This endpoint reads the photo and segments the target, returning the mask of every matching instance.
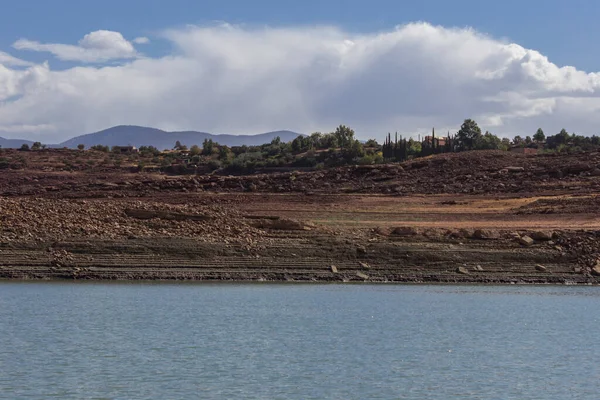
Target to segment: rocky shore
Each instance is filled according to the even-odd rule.
[[[526,284],[600,284],[600,239],[598,155],[551,157],[528,157],[506,153],[490,152],[486,163],[482,154],[449,154],[402,164],[340,168],[322,171],[280,173],[267,175],[173,177],[104,171],[100,174],[31,170],[7,171],[0,178],[0,279],[151,280],[319,282],[400,282]]]

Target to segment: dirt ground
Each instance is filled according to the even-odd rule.
[[[105,171],[101,173],[28,170],[8,171],[0,175],[0,279],[159,280],[338,282],[407,282],[539,284],[595,284],[600,282],[600,175],[595,172],[600,165],[598,155],[531,158],[507,153],[495,156],[485,165],[480,154],[444,155],[410,163],[270,175],[173,177]]]

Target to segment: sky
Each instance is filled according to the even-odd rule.
[[[196,130],[214,133],[249,134],[284,129],[305,133],[333,131],[339,123],[353,127],[359,138],[382,138],[390,131],[413,137],[435,127],[437,132],[456,131],[465,118],[474,118],[482,128],[502,136],[531,135],[541,126],[549,135],[564,129],[582,134],[597,134],[600,120],[600,53],[595,51],[600,32],[600,2],[588,0],[549,1],[395,0],[309,0],[301,1],[271,0],[169,0],[104,0],[100,2],[73,0],[0,0],[0,136],[54,142],[121,124],[150,126],[167,130]]]

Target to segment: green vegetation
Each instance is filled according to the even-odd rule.
[[[240,174],[264,171],[286,171],[302,169],[319,169],[347,165],[367,165],[403,161],[443,153],[467,151],[490,150],[553,153],[572,153],[600,149],[600,136],[587,137],[568,132],[564,129],[554,135],[547,136],[541,128],[532,135],[523,137],[517,135],[511,140],[499,137],[488,131],[483,131],[473,119],[466,119],[455,134],[437,134],[433,129],[430,135],[423,136],[414,134],[410,138],[388,134],[382,145],[372,138],[363,143],[356,139],[354,131],[348,126],[340,125],[333,132],[327,133],[316,132],[312,134],[299,136],[290,142],[284,143],[278,137],[266,144],[254,146],[225,146],[207,138],[200,146],[192,143],[190,147],[177,141],[173,149],[162,151],[152,146],[142,146],[138,149],[131,146],[92,146],[87,152],[84,145],[77,146],[80,151],[74,152],[67,149],[56,149],[37,158],[37,162],[44,163],[52,168],[63,168],[67,170],[97,170],[118,168],[132,172],[162,172],[170,174],[196,174],[211,173]],[[0,159],[0,169],[25,167],[27,160],[23,155],[19,158],[6,156]],[[30,147],[25,144],[17,152],[23,151],[40,152],[46,147],[37,141]],[[3,154],[12,154],[10,150],[0,149]]]

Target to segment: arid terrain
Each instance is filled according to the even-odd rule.
[[[99,279],[122,280],[140,279],[234,281],[431,282],[599,284],[600,280],[600,152],[571,155],[524,155],[500,151],[483,151],[437,155],[403,163],[235,176],[218,174],[173,176],[152,172],[132,172],[125,166],[66,171],[59,160],[77,153],[73,150],[50,150],[38,153],[9,153],[25,161],[22,167],[0,171],[0,279]]]

